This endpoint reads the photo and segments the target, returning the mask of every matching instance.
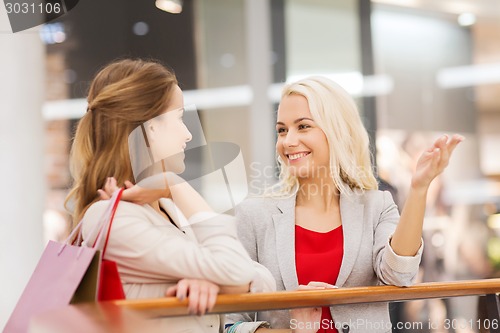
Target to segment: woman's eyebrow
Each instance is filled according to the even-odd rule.
[[[315,122],[314,121],[314,120],[310,118],[306,117],[301,117],[303,118],[300,118],[294,121],[294,124],[298,123],[304,120],[307,120]]]
[[[301,117],[303,118],[296,119],[294,122],[294,124],[298,123],[304,120],[314,121],[313,119],[306,117]],[[286,125],[282,122],[278,122],[280,121],[276,122],[276,125]]]

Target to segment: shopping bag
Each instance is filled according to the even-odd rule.
[[[99,282],[98,293],[98,301],[104,301],[121,299],[125,299],[125,294],[121,282],[118,271],[116,262],[108,260],[103,259],[100,268]]]
[[[79,246],[79,240],[74,245],[75,234],[80,232],[83,220],[78,225],[63,243],[49,241],[33,273],[4,329],[3,333],[22,333],[27,331],[30,319],[34,316],[58,307],[84,302],[95,302],[97,298],[99,280],[105,279],[106,274],[100,279],[99,273],[101,262],[101,251],[96,247]],[[99,244],[103,235],[102,229],[108,227],[106,234],[109,239],[110,224],[123,190],[117,191],[113,195],[108,208],[97,225],[99,235],[94,245]],[[106,289],[104,285],[102,290]]]
[[[96,291],[100,253],[93,248],[77,246],[50,241],[46,247],[33,273],[4,329],[4,333],[21,333],[27,331],[30,318],[45,311],[69,304],[73,299],[73,303],[96,300]],[[83,289],[77,290],[81,283]]]

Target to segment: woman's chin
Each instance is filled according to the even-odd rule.
[[[184,160],[184,156],[183,155],[180,159],[177,155],[176,158],[172,158],[168,160],[165,164],[167,171],[177,174],[181,174],[185,171],[186,167]]]
[[[184,164],[181,165],[183,166],[179,166],[178,169],[179,170],[173,171],[177,174],[182,174],[185,170],[186,169]]]
[[[304,178],[308,178],[310,175],[311,171],[308,165],[303,165],[301,166],[289,166],[288,168],[290,175],[291,175],[299,179]]]

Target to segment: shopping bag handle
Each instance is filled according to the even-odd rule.
[[[109,238],[112,225],[117,208],[122,196],[124,189],[125,188],[121,188],[114,192],[116,193],[117,192],[115,200],[113,201],[111,213],[109,220],[109,222],[107,228],[106,237],[102,252],[102,258],[104,258],[104,256]],[[93,246],[94,247],[99,243],[103,234],[102,232],[104,228],[104,224],[99,232],[99,234],[94,243]]]
[[[114,192],[110,199],[110,203],[103,214],[101,216],[98,223],[96,224],[90,232],[89,235],[94,235],[98,232],[96,239],[92,247],[100,243],[101,236],[102,230],[108,221],[112,221],[123,192],[123,187]],[[60,250],[58,251],[58,255],[62,252],[67,245],[73,245],[77,241],[76,245],[80,246],[81,234],[81,230],[84,220],[85,219],[81,219],[77,226],[74,228],[70,234],[62,244]],[[110,228],[108,228],[108,232],[107,239],[109,236],[109,232]]]

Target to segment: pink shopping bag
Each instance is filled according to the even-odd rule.
[[[4,329],[3,333],[23,333],[28,331],[30,319],[34,316],[55,308],[77,303],[97,301],[99,274],[101,262],[101,252],[97,246],[91,247],[81,246],[72,244],[76,232],[80,231],[82,220],[63,244],[51,240],[46,247],[33,273]],[[105,213],[96,227],[99,234],[96,244],[103,243],[99,240],[108,232],[102,232],[105,227],[109,227],[122,191],[115,192]]]

